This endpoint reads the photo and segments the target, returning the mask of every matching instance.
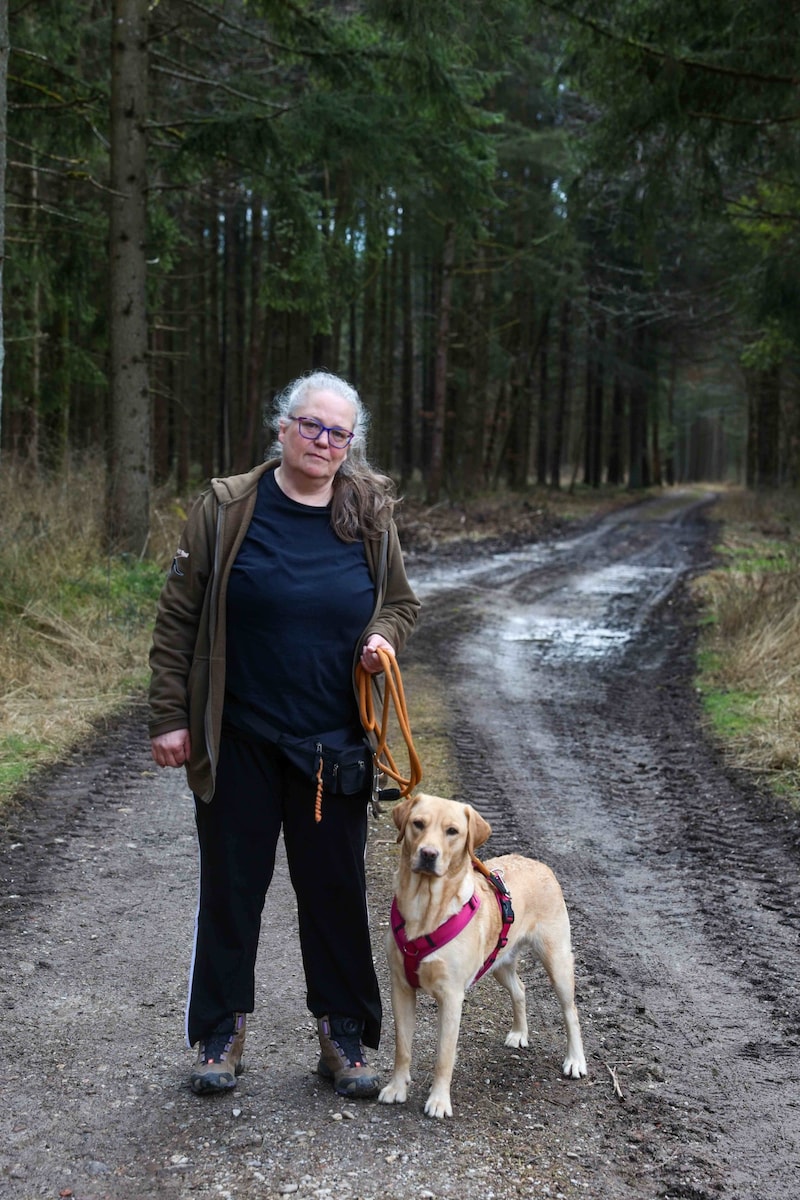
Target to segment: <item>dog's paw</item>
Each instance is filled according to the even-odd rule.
[[[424,1111],[425,1115],[437,1118],[452,1117],[453,1112],[449,1094],[438,1094],[431,1092],[424,1107]]]
[[[578,1079],[587,1075],[587,1065],[583,1054],[578,1055],[568,1055],[563,1062],[562,1071],[564,1076]]]
[[[380,1092],[378,1096],[378,1101],[384,1104],[405,1103],[407,1099],[407,1081],[392,1079]]]
[[[505,1046],[513,1048],[526,1048],[529,1044],[527,1032],[517,1031],[512,1029],[507,1035],[505,1039]]]

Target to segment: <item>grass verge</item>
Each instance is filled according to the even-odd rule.
[[[720,522],[720,538],[717,548],[718,565],[693,583],[703,616],[697,679],[710,728],[732,764],[755,775],[796,807],[800,807],[800,548],[796,533],[800,511],[800,497],[792,493],[751,493],[732,489],[720,498],[712,515]]]
[[[0,550],[0,806],[9,799],[34,769],[56,761],[93,731],[98,720],[122,708],[140,695],[147,681],[147,658],[153,615],[174,535],[167,529],[171,505],[153,523],[160,540],[157,559],[141,560],[105,552],[103,524],[105,473],[93,463],[85,463],[57,478],[28,477],[24,470],[5,466],[0,479],[0,509],[3,513],[3,535]],[[183,515],[175,512],[172,525]]]

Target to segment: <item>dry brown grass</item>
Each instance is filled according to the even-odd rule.
[[[800,797],[800,546],[796,533],[800,516],[800,497],[784,493],[764,495],[732,490],[719,501],[714,515],[723,522],[719,567],[698,579],[694,586],[708,616],[700,654],[700,683],[712,721],[733,762],[764,777],[792,798]]]
[[[103,550],[104,471],[89,461],[53,480],[33,477],[23,469],[5,465],[0,476],[0,510],[4,514],[0,552],[0,800],[10,794],[32,767],[56,760],[91,731],[95,722],[139,694],[144,683],[154,600],[160,587],[163,566],[108,557]]]

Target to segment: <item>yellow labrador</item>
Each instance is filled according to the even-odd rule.
[[[574,973],[569,918],[559,883],[547,865],[516,854],[489,860],[484,866],[504,881],[513,903],[514,919],[509,926],[493,883],[473,863],[473,850],[486,842],[492,828],[470,805],[421,793],[407,797],[392,810],[401,847],[392,912],[392,927],[387,938],[396,1039],[394,1073],[378,1097],[385,1104],[406,1102],[410,1075],[417,986],[435,998],[438,1008],[438,1042],[433,1082],[424,1113],[434,1117],[452,1116],[450,1091],[465,992],[484,970],[491,973],[510,993],[514,1017],[505,1045],[518,1048],[529,1045],[524,986],[517,973],[517,958],[525,949],[543,964],[558,997],[567,1034],[567,1054],[562,1066],[564,1075],[579,1079],[587,1070],[574,995]]]

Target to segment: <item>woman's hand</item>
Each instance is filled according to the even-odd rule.
[[[395,657],[394,647],[381,635],[373,634],[368,639],[362,650],[360,664],[364,670],[370,674],[377,674],[384,670],[377,652],[380,649]]]
[[[188,729],[179,729],[151,738],[152,755],[155,762],[161,767],[179,767],[189,760],[191,749],[190,735]]]

